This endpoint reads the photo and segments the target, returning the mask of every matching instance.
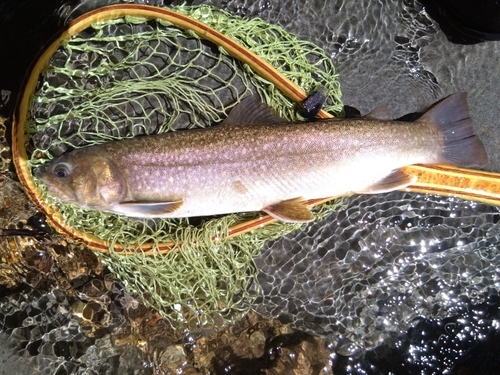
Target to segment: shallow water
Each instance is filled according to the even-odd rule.
[[[474,367],[478,360],[487,365],[496,361],[484,353],[496,348],[498,340],[498,291],[500,287],[499,210],[495,207],[457,200],[401,193],[370,197],[353,197],[349,206],[301,231],[268,244],[257,259],[263,293],[254,310],[268,318],[278,318],[301,329],[321,336],[331,343],[331,363],[336,373],[436,373]],[[222,1],[193,2],[193,4],[208,3],[238,14],[251,17],[258,16],[324,48],[334,61],[340,77],[344,103],[366,113],[378,104],[388,104],[397,116],[423,110],[437,100],[456,91],[467,91],[474,127],[486,145],[491,160],[486,169],[500,172],[500,157],[497,151],[500,136],[498,99],[500,92],[500,77],[497,66],[500,55],[500,42],[491,42],[469,46],[452,45],[439,30],[438,26],[415,1],[255,1],[246,0]],[[110,1],[86,1],[63,3],[55,1],[36,10],[32,5],[38,2],[21,2],[16,5],[0,5],[3,21],[0,25],[4,39],[1,46],[2,55],[0,89],[13,93],[6,106],[11,105],[29,61],[44,42],[64,21],[96,6],[117,3]],[[96,344],[87,340],[76,327],[74,331],[61,329],[68,335],[75,334],[84,351]],[[50,349],[51,335],[46,340],[45,361],[62,356]],[[100,343],[95,353],[117,355],[106,343]],[[488,337],[492,345],[482,347],[481,337]],[[2,329],[12,335],[12,328],[3,322]],[[161,6],[163,1],[136,1]],[[47,327],[47,333],[62,334],[53,327]],[[25,326],[35,329],[32,321],[23,321]],[[422,345],[424,335],[431,338]],[[39,359],[40,369],[47,364]],[[464,353],[476,353],[472,358]],[[75,364],[72,371],[79,373]]]
[[[487,296],[496,294],[500,284],[498,270],[500,251],[496,245],[500,238],[499,211],[496,207],[452,199],[395,192],[375,197],[353,196],[349,205],[326,218],[323,222],[312,224],[305,230],[268,243],[256,261],[260,272],[259,277],[264,293],[255,310],[262,314],[293,323],[317,334],[322,332],[331,340],[354,343],[360,349],[372,349],[399,333],[407,331],[418,317],[442,318],[454,315],[467,304],[474,305],[484,301]]]

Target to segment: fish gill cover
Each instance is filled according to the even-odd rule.
[[[224,49],[188,30],[182,30],[166,21],[127,16],[97,23],[62,43],[41,75],[35,92],[31,99],[30,115],[24,126],[30,137],[27,147],[30,167],[35,168],[68,151],[109,141],[188,128],[202,128],[221,122],[233,106],[250,93],[257,93],[289,120],[300,119],[298,107],[287,99],[273,83],[254,73],[246,64],[228,55]],[[258,213],[234,214],[218,218],[206,218],[195,224],[186,219],[139,220],[62,204],[44,195],[47,205],[57,205],[65,223],[81,232],[93,234],[109,243],[109,252],[102,254],[102,259],[130,290],[143,296],[144,300],[163,314],[173,324],[193,328],[212,323],[218,315],[230,320],[234,311],[247,311],[259,290],[255,285],[257,270],[252,258],[258,254],[264,242],[299,228],[299,224],[276,223],[232,239],[226,236],[230,226],[257,217]],[[332,62],[321,49],[259,19],[246,19],[206,6],[189,7],[181,5],[176,11],[203,22],[240,43],[274,66],[308,93],[323,85],[328,89],[326,110],[332,113],[341,113],[340,90]],[[115,243],[132,250],[148,243],[153,244],[153,249],[163,243],[176,243],[173,251],[148,256],[139,250],[135,255],[124,256],[114,251]],[[318,209],[318,218],[324,217],[336,204],[330,204]],[[44,185],[35,180],[43,194]]]

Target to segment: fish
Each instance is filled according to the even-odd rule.
[[[376,194],[405,188],[415,181],[415,177],[405,174],[401,168],[414,164],[449,164],[462,167],[481,166],[488,163],[488,157],[483,144],[472,128],[466,93],[460,91],[439,102],[413,122],[394,121],[390,109],[381,105],[365,116],[353,119],[336,119],[295,122],[288,122],[277,115],[273,108],[265,104],[255,95],[247,97],[237,104],[222,123],[208,128],[176,131],[158,135],[148,135],[77,149],[62,155],[35,170],[35,177],[45,183],[48,194],[66,203],[71,203],[85,208],[138,218],[163,218],[200,217],[239,212],[262,211],[281,221],[302,223],[311,221],[315,218],[305,202],[310,199],[332,197],[350,194]]]

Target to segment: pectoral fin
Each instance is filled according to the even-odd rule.
[[[369,186],[365,189],[356,191],[356,193],[369,194],[375,194],[388,192],[404,188],[416,181],[417,177],[408,175],[400,170],[395,170],[390,174],[382,179],[373,184]]]
[[[173,213],[182,206],[183,202],[182,199],[177,201],[158,202],[152,201],[136,201],[120,202],[120,210],[132,216],[136,215],[142,217],[159,217],[166,214]]]
[[[279,220],[286,222],[293,222],[298,223],[309,222],[315,219],[311,211],[306,206],[302,197],[292,199],[283,201],[267,207],[262,210],[267,213],[271,216]]]

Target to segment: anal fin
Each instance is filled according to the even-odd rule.
[[[309,209],[304,203],[304,199],[301,197],[285,200],[280,202],[264,208],[263,211],[267,213],[271,216],[281,221],[287,222],[302,223],[309,222],[315,219],[312,213]]]
[[[383,193],[405,188],[416,181],[417,177],[415,176],[411,176],[398,169],[397,169],[382,179],[373,184],[369,186],[365,189],[356,191],[356,193],[369,194],[374,194]]]

